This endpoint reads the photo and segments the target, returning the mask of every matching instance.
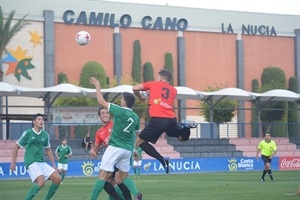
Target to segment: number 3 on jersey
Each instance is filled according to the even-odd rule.
[[[165,99],[168,99],[170,94],[170,90],[167,88],[164,87],[162,88],[163,92],[161,93],[161,97]]]

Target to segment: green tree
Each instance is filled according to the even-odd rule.
[[[134,43],[133,55],[132,66],[132,77],[133,81],[137,83],[141,83],[141,47],[140,42],[139,40],[135,40]]]
[[[14,20],[15,10],[13,10],[9,13],[7,18],[5,20],[1,5],[0,5],[0,59],[0,82],[4,81],[3,80],[4,73],[2,63],[2,56],[5,50],[5,49],[13,37],[25,27],[25,26],[31,24],[27,21],[25,21],[25,17],[26,18],[28,14],[27,14],[20,18],[22,19]],[[7,123],[6,132],[7,136],[5,137],[9,138],[9,130],[8,121]],[[2,106],[3,102],[2,103],[2,98],[0,98],[0,106]],[[0,129],[2,125],[0,123]],[[0,111],[1,115],[2,111]]]
[[[0,56],[2,57],[4,51],[6,47],[12,38],[25,27],[25,26],[31,24],[27,21],[25,21],[25,17],[26,18],[28,14],[24,15],[21,19],[17,20],[16,19],[16,23],[12,22],[14,21],[15,10],[12,10],[9,14],[7,19],[5,21],[1,5],[0,7]],[[3,73],[2,64],[1,62],[0,71],[0,82],[3,81]]]
[[[146,82],[150,81],[154,81],[154,72],[152,64],[153,63],[147,62],[144,64],[143,71],[143,81]]]
[[[263,133],[272,132],[272,136],[285,136],[287,131],[285,125],[287,121],[286,111],[287,103],[282,101],[266,101],[261,103],[261,120],[263,124]],[[266,67],[263,71],[261,78],[262,85],[260,91],[265,92],[274,89],[287,89],[285,75],[283,70],[277,67]],[[270,130],[272,123],[274,123],[272,130]]]
[[[205,121],[210,122],[210,112],[212,108],[213,116],[213,122],[216,123],[217,131],[218,135],[219,133],[219,124],[229,122],[231,122],[233,117],[234,117],[234,112],[236,108],[237,104],[237,102],[233,100],[222,100],[217,103],[217,100],[213,100],[213,103],[214,107],[210,107],[213,105],[210,105],[206,102],[200,101],[200,107],[202,108],[200,111],[201,115],[205,116],[204,117]],[[206,90],[208,92],[216,91],[222,89],[223,87],[216,86],[214,87],[209,86]]]
[[[98,106],[97,100],[92,98],[86,97],[61,97],[59,98],[58,98],[54,101],[53,106],[60,107],[69,107],[88,106]],[[59,129],[58,127],[60,137],[70,137],[72,127],[74,128],[75,136],[75,137],[80,138],[84,137],[87,132],[87,131],[91,131],[91,136],[96,131],[95,127],[92,127],[84,125],[71,126],[69,125],[59,125]],[[58,83],[67,83],[68,79],[67,75],[62,72],[58,74]],[[89,73],[85,73],[83,74],[87,74]]]
[[[288,114],[288,133],[289,137],[299,137],[299,124],[298,113],[297,108],[298,106],[296,102],[288,102],[288,109],[289,107]],[[298,81],[296,77],[291,77],[289,80],[288,86],[288,90],[293,91],[293,92],[297,93],[298,89]]]
[[[165,56],[165,64],[164,69],[166,69],[172,72],[173,73],[174,73],[173,60],[172,54],[170,53],[166,53]],[[173,78],[170,82],[170,85],[174,86],[174,76]]]
[[[68,78],[66,74],[62,72],[61,71],[58,75],[58,84],[64,83],[68,83]]]
[[[93,61],[88,61],[83,67],[80,76],[80,83],[79,85],[86,88],[94,88],[94,86],[89,83],[89,81],[90,77],[94,77],[100,81],[102,89],[103,88],[107,88],[108,87],[106,73],[103,67],[100,63]]]
[[[95,61],[88,61],[83,67],[80,76],[80,86],[87,88],[94,88],[94,85],[89,84],[90,77],[95,77],[101,83],[101,87],[103,88],[107,88],[108,86],[108,81],[109,79],[107,78],[105,70],[101,64]],[[79,97],[81,98],[75,98],[73,102],[69,102],[73,104],[72,106],[99,106],[97,99],[89,98],[83,98]],[[75,133],[76,135],[80,135],[80,137],[84,137],[84,135],[89,131],[92,137],[95,132],[95,130],[90,130],[93,129],[89,126],[76,126],[75,129]],[[74,105],[74,104],[78,104],[79,105]]]
[[[144,82],[153,81],[154,81],[154,75],[152,63],[148,62],[146,63],[145,64],[143,70],[143,78]],[[145,112],[145,116],[144,116],[146,124],[150,119],[149,110],[149,109],[146,108]]]

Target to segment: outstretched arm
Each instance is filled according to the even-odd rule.
[[[133,89],[132,87],[134,93],[138,98],[140,100],[145,100],[145,98],[140,94],[141,93],[139,92],[144,90],[144,88],[142,84],[138,84],[134,86],[133,85]]]
[[[109,103],[105,100],[102,94],[101,89],[100,83],[96,78],[92,77],[90,79],[90,84],[93,84],[95,86],[97,94],[97,97],[98,103],[106,109],[108,109],[108,107]]]

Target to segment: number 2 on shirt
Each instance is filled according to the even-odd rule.
[[[131,118],[128,118],[127,122],[128,121],[129,122],[128,126],[123,129],[124,132],[129,133],[131,132],[128,130],[130,127],[134,122],[135,121]]]

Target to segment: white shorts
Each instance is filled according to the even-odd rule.
[[[112,172],[114,171],[114,167],[116,164],[116,166],[120,171],[125,172],[129,172],[130,168],[131,151],[116,147],[110,146],[109,145],[107,149],[106,149],[102,158],[100,169],[108,172]]]
[[[68,170],[68,164],[66,164],[58,163],[57,166],[59,170],[62,169],[66,171]]]
[[[30,177],[32,182],[34,182],[38,176],[42,175],[43,177],[44,175],[45,180],[49,180],[48,179],[55,170],[54,168],[50,166],[45,162],[35,162],[31,164],[30,164],[27,170],[28,173]]]
[[[141,166],[142,164],[142,160],[136,161],[134,159],[133,164],[134,168],[136,166]]]

